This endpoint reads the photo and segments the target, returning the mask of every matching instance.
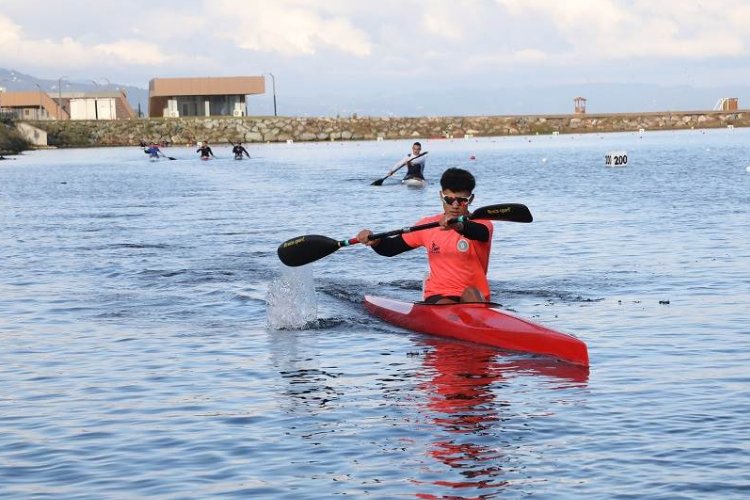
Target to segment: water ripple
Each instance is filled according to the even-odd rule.
[[[408,141],[258,145],[252,162],[189,160],[194,152],[174,147],[169,153],[184,160],[152,165],[137,148],[34,151],[0,168],[0,231],[4,258],[0,260],[0,495],[4,498],[269,498],[312,499],[340,496],[375,498],[579,498],[746,498],[750,492],[748,447],[750,362],[748,176],[745,171],[746,130],[666,133],[515,137],[463,140],[425,140],[433,156],[427,171],[432,187],[407,191],[397,184],[370,186],[410,145]],[[406,226],[437,209],[437,178],[444,165],[465,165],[470,153],[480,159],[468,165],[477,176],[476,206],[520,200],[533,210],[534,224],[496,223],[489,277],[494,299],[519,314],[586,340],[593,365],[587,370],[550,359],[429,337],[394,327],[366,314],[361,298],[369,292],[410,301],[420,297],[426,266],[422,250],[384,259],[360,244],[345,248],[302,268],[286,268],[277,261],[276,246],[290,237],[312,233],[345,239],[364,227],[385,231]],[[603,168],[602,155],[609,150],[627,150],[633,163],[619,170]]]

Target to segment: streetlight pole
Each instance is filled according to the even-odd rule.
[[[275,83],[275,79],[274,74],[270,72],[266,73],[271,76],[272,82],[273,103],[274,109],[274,116],[277,116],[277,107],[276,98]]]
[[[68,77],[66,76],[61,76],[58,80],[58,103],[57,118],[59,122],[61,120],[61,116],[60,112],[62,107],[62,94],[61,90],[62,80]]]
[[[2,103],[2,95],[6,90],[4,87],[0,86],[0,118],[1,118],[3,114]],[[9,81],[5,78],[1,79],[0,78],[0,83],[2,83],[6,81]]]
[[[99,85],[97,81],[96,80],[92,80],[90,81],[94,84],[96,91],[94,92],[96,92],[94,96],[94,110],[95,120],[99,121],[98,110],[98,101],[96,97],[96,94],[98,94],[98,89]],[[86,112],[86,116],[88,119],[88,110],[87,108]],[[88,99],[85,101],[88,103]]]
[[[37,120],[41,120],[42,106],[42,91],[41,86],[37,83],[35,83],[39,91],[39,106],[37,116]]]

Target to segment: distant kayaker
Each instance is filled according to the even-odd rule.
[[[247,158],[251,158],[248,152],[244,147],[241,142],[233,146],[232,153],[233,151],[234,157],[237,161],[238,160],[243,158],[243,154],[247,156]]]
[[[462,223],[448,224],[449,219],[469,214],[469,206],[474,198],[475,178],[467,169],[449,168],[443,174],[440,181],[441,187],[440,195],[443,213],[419,219],[416,225],[439,221],[439,227],[402,234],[378,240],[369,241],[368,237],[374,233],[369,229],[362,229],[356,237],[359,242],[372,247],[378,254],[389,257],[423,246],[427,252],[430,271],[424,285],[424,301],[428,303],[484,302],[491,300],[487,274],[493,230],[492,221],[468,220]]]
[[[415,158],[416,156],[420,155],[422,147],[420,142],[415,142],[412,146],[412,153],[409,154],[395,165],[398,166],[406,164],[407,168],[407,171],[403,180],[406,180],[411,178],[415,178],[424,180],[424,169],[426,165],[426,155]]]
[[[215,157],[207,141],[206,140],[196,151],[196,152],[200,152],[200,155],[201,159],[209,159],[209,156],[215,158]]]
[[[154,143],[153,143],[144,149],[144,153],[148,154],[150,159],[158,159],[161,154],[162,157],[166,157],[160,149],[159,146]]]

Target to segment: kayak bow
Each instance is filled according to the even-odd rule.
[[[367,311],[387,322],[417,332],[497,347],[506,350],[549,356],[577,365],[589,366],[588,352],[586,344],[575,336],[553,330],[547,327],[500,309],[499,303],[430,304],[404,302],[382,297],[364,296],[364,306]]]

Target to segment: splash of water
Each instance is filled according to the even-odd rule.
[[[282,266],[281,273],[270,283],[266,297],[268,326],[273,329],[303,329],[310,323],[317,320],[317,297],[314,284],[312,266],[288,267]]]

